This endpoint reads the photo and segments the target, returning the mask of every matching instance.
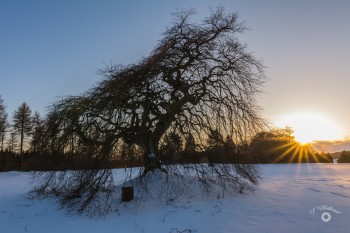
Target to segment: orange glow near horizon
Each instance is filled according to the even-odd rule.
[[[340,128],[332,121],[327,118],[321,114],[309,113],[299,113],[293,114],[286,115],[279,120],[276,124],[276,126],[282,128],[287,127],[291,127],[294,132],[295,140],[303,145],[305,145],[314,141],[328,141],[339,140],[343,137]]]
[[[297,158],[298,163],[307,162],[313,161],[320,162],[315,153],[309,143],[304,145],[298,142],[292,142],[277,148],[274,148],[274,150],[287,149],[273,161],[273,163],[277,163],[282,161],[288,154],[293,152],[292,156],[290,157],[288,162],[290,163],[296,160]]]

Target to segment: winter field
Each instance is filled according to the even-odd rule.
[[[156,200],[151,200],[140,206],[132,203],[119,205],[115,212],[102,219],[67,215],[65,210],[59,209],[56,203],[52,200],[37,201],[26,198],[26,193],[31,187],[31,173],[12,172],[0,173],[0,233],[32,232],[37,233],[66,232],[102,233],[117,232],[173,233],[184,232],[210,232],[271,233],[275,232],[281,233],[304,232],[313,233],[330,232],[345,233],[350,231],[350,164],[291,164],[287,165],[261,165],[263,180],[255,193],[227,195],[223,198],[214,197],[207,197],[200,195],[188,199],[176,200],[171,203],[160,203]],[[121,180],[124,170],[115,170],[115,177]]]

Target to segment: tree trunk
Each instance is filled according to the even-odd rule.
[[[1,140],[1,152],[3,152],[4,136],[5,135],[2,135]]]
[[[161,160],[159,159],[158,148],[158,141],[150,141],[146,147],[146,151],[144,155],[144,169],[143,176],[147,174],[148,172],[153,171],[157,169],[161,170],[163,172],[167,173],[167,171],[163,168],[161,166]]]
[[[23,163],[24,158],[22,157],[24,156],[23,153],[23,149],[24,133],[24,125],[22,124],[20,139],[20,166],[22,169],[24,164]]]
[[[158,157],[158,155],[153,152],[146,152],[144,156],[144,170],[143,174],[145,175],[146,174],[150,171],[152,171],[156,169],[161,169],[161,162]]]
[[[20,138],[20,153],[22,156],[23,152],[23,147],[24,135],[24,131],[23,126],[22,126]]]

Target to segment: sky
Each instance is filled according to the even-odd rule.
[[[4,100],[10,117],[24,100],[35,111],[39,111],[44,115],[48,106],[62,97],[69,95],[79,95],[95,85],[102,78],[97,71],[111,63],[130,64],[138,61],[149,54],[160,39],[162,33],[173,21],[172,15],[176,10],[194,8],[198,14],[192,20],[196,22],[209,14],[210,8],[222,6],[229,12],[236,12],[249,29],[240,36],[241,42],[246,43],[250,51],[263,61],[267,78],[263,88],[264,92],[258,98],[258,102],[262,109],[262,115],[273,124],[285,116],[297,113],[316,113],[326,117],[341,128],[341,137],[337,143],[337,149],[350,149],[349,140],[341,141],[345,138],[350,139],[350,106],[348,102],[350,98],[350,1],[344,0],[297,0],[291,1],[277,0],[273,1],[229,0],[208,1],[204,0],[180,0],[176,1],[164,0],[137,1],[85,0],[41,0],[26,1],[22,0],[0,0],[0,94]]]

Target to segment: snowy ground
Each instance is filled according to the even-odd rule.
[[[310,233],[333,232],[344,233],[350,231],[350,164],[292,164],[288,165],[262,165],[263,180],[255,193],[247,194],[235,194],[221,199],[213,198],[195,197],[186,201],[175,202],[171,205],[159,204],[155,201],[151,201],[138,208],[128,205],[102,219],[93,219],[82,216],[67,216],[64,210],[58,208],[52,200],[37,201],[29,200],[24,195],[31,186],[30,173],[9,172],[0,174],[0,233],[30,232],[41,233],[66,232],[102,233],[117,232],[144,232],[148,233],[209,232],[271,233],[275,232],[282,233],[306,232]],[[122,170],[115,172],[120,175]]]

